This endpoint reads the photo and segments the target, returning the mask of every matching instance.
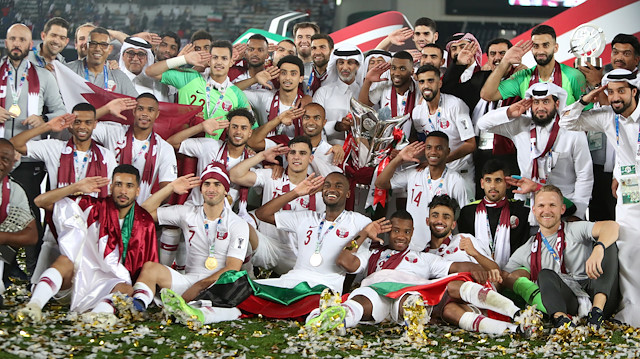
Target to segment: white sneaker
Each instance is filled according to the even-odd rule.
[[[42,321],[42,309],[35,303],[28,303],[26,306],[20,309],[16,313],[16,320],[19,322],[25,322],[38,323]]]

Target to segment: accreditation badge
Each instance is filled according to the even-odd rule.
[[[636,165],[622,165],[620,168],[621,177],[620,180],[620,186],[623,204],[629,204],[640,203],[640,187],[638,181],[638,176],[636,173]]]
[[[603,148],[604,140],[604,133],[600,132],[589,131],[587,136],[589,149],[591,151],[601,150]]]

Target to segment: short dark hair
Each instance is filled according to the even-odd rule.
[[[444,206],[449,208],[453,211],[454,215],[459,211],[460,207],[458,201],[454,198],[451,197],[447,194],[438,195],[434,196],[428,206],[429,210],[430,210],[438,206]]]
[[[253,34],[247,39],[250,40],[259,40],[264,41],[267,47],[268,47],[269,44],[267,38],[264,36],[260,34]]]
[[[278,44],[285,42],[295,46],[294,40],[293,42],[291,39],[286,38],[278,42]]]
[[[211,49],[216,48],[227,48],[229,51],[230,57],[233,53],[233,46],[231,42],[227,40],[217,40],[211,43]]]
[[[15,150],[15,147],[12,142],[7,139],[3,137],[0,137],[0,145],[4,145],[3,144],[7,145],[11,147],[11,149]]]
[[[414,28],[418,26],[426,26],[430,28],[434,32],[438,31],[437,30],[437,26],[436,21],[426,17],[421,17],[416,20],[414,24]]]
[[[408,211],[400,209],[401,210],[398,210],[391,215],[389,219],[391,220],[395,218],[401,219],[404,220],[409,220],[413,221],[413,217],[412,216]]]
[[[492,45],[501,44],[503,43],[506,44],[508,49],[509,49],[514,45],[508,39],[504,38],[496,38],[494,39],[493,39],[487,44],[485,53],[486,52],[487,54],[489,51],[489,49]]]
[[[147,92],[141,94],[136,97],[136,100],[138,100],[142,98],[148,98],[154,100],[158,105],[159,103],[159,102],[157,98],[154,94]]]
[[[498,171],[502,171],[506,177],[510,175],[510,170],[506,163],[500,160],[496,159],[491,159],[486,162],[482,168],[481,174],[481,178],[488,174],[494,173]]]
[[[53,17],[45,23],[43,30],[44,33],[48,33],[50,30],[52,26],[56,25],[61,27],[67,30],[67,32],[68,32],[70,28],[70,24],[64,19],[60,17]]]
[[[615,36],[612,41],[611,44],[612,48],[615,44],[621,43],[625,44],[629,44],[633,47],[634,51],[634,56],[640,56],[640,43],[637,37],[636,37],[632,35],[620,33]]]
[[[538,35],[542,35],[546,34],[551,35],[555,42],[556,38],[556,33],[553,27],[546,25],[542,24],[544,25],[539,25],[532,30],[531,35],[531,36]]]
[[[244,108],[237,108],[228,112],[226,115],[227,121],[231,121],[232,118],[238,116],[240,117],[244,117],[248,119],[251,126],[253,126],[255,122],[256,121],[254,116],[248,109]]]
[[[75,105],[72,110],[72,113],[77,111],[86,112],[93,112],[94,116],[96,115],[96,110],[94,106],[88,103],[79,103]]]
[[[314,22],[301,22],[296,24],[295,24],[293,28],[293,36],[295,37],[296,34],[299,29],[306,28],[313,28],[316,34],[320,32],[319,26]]]
[[[140,182],[140,174],[137,168],[130,164],[120,164],[113,170],[113,174],[112,177],[115,177],[116,174],[119,173],[131,174],[135,176],[136,180],[136,182],[139,186]]]
[[[302,143],[307,144],[310,150],[314,149],[313,148],[311,141],[309,137],[305,135],[301,135],[295,137],[289,141],[288,146],[290,147],[294,144],[298,143]]]
[[[392,57],[393,58],[397,59],[410,60],[413,64],[413,56],[408,52],[403,50],[395,53]]]
[[[331,50],[332,49],[334,48],[334,42],[332,38],[328,34],[320,33],[316,33],[311,37],[311,41],[316,40],[323,39],[327,41]]]
[[[418,76],[420,74],[428,72],[434,72],[439,78],[440,76],[440,69],[430,64],[427,64],[420,66],[416,72],[416,76]]]
[[[191,35],[190,42],[192,43],[198,40],[208,40],[213,42],[213,38],[212,35],[203,29],[201,29],[196,31]]]
[[[296,65],[299,67],[300,73],[303,77],[304,75],[304,65],[302,61],[299,57],[292,55],[288,55],[281,58],[277,65],[279,69],[284,63],[288,63]]]
[[[111,41],[111,37],[107,29],[106,29],[102,27],[94,27],[89,33],[88,38],[91,38],[92,34],[103,34],[108,36]]]
[[[431,44],[427,44],[422,48],[436,48],[440,51],[441,57],[444,57],[444,49],[439,45],[435,43],[429,43]]]
[[[441,131],[432,131],[427,134],[425,139],[431,137],[436,137],[441,138],[445,140],[448,145],[449,141],[449,138],[447,134]]]
[[[178,46],[179,49],[181,45],[181,40],[179,36],[174,32],[170,31],[167,31],[159,35],[162,40],[164,37],[168,37],[173,38],[176,43]]]

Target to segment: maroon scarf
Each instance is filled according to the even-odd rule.
[[[8,174],[2,181],[2,187],[1,191],[2,195],[2,200],[0,204],[0,223],[4,222],[8,215],[9,210],[10,194],[10,182]]]
[[[58,188],[60,188],[75,183],[74,150],[75,146],[72,139],[70,139],[60,157],[60,166],[58,172]],[[91,153],[91,157],[88,162],[87,166],[86,177],[100,176],[103,177],[109,177],[106,162],[105,164],[102,153],[95,142],[91,140],[91,145],[90,149]],[[108,191],[107,186],[103,186],[99,193],[99,197],[108,197]]]
[[[141,182],[147,183],[152,188],[150,193],[154,193],[157,185],[157,179],[154,184],[154,175],[157,153],[159,150],[155,132],[151,132],[149,140],[149,147],[145,155],[145,164],[143,173],[141,175]],[[132,147],[133,141],[133,126],[130,126],[126,134],[126,139],[125,146],[119,154],[118,158],[116,158],[119,164],[133,164],[133,151]],[[154,146],[155,150],[156,154],[154,154]]]
[[[501,211],[499,219],[498,226],[503,225],[507,226],[508,229],[510,225],[510,209],[506,197],[494,203],[489,201],[484,197],[476,207],[476,216],[480,213],[487,213],[486,206],[490,207],[501,208]]]
[[[409,114],[411,116],[413,109],[415,105],[415,90],[414,85],[412,82],[408,90],[407,103],[404,109],[403,115]],[[397,97],[398,93],[394,85],[393,87],[392,85],[390,102],[392,117],[396,117],[400,115],[397,112]]]
[[[316,198],[315,194],[311,195],[308,195],[309,201],[308,210],[312,211],[316,211]],[[287,182],[282,188],[283,194],[286,193],[290,192],[290,183],[288,180],[288,175],[286,174],[289,168],[285,168],[283,176],[287,176]],[[289,203],[288,203],[281,209],[286,210],[291,210],[291,207]]]
[[[279,114],[280,101],[279,100],[279,90],[273,96],[268,116],[268,121],[270,121],[277,117]],[[295,136],[299,136],[304,135],[301,118],[297,118],[293,120],[295,132]],[[297,96],[294,104],[302,98],[302,95],[299,91],[296,96]],[[267,135],[270,136],[277,135],[274,130]]]
[[[380,259],[381,255],[385,250],[390,249],[389,246],[382,246],[377,249],[376,248],[370,257],[368,264],[367,275],[370,275],[376,271],[378,262]],[[383,263],[381,269],[395,269],[402,261],[405,255],[409,252],[409,247],[403,251],[392,255]]]
[[[541,232],[538,231],[532,243],[531,248],[530,266],[531,272],[531,280],[535,282],[537,281],[539,272],[543,269],[541,263],[541,251],[543,247],[546,249],[546,247],[542,240]],[[566,269],[564,263],[564,258],[563,253],[566,246],[564,227],[565,226],[562,221],[557,233],[556,248],[554,248],[560,259],[562,273],[566,273]]]
[[[134,223],[128,246],[126,258],[124,265],[126,269],[130,272],[132,279],[136,277],[145,262],[149,261],[158,262],[155,224],[150,214],[136,203],[134,201]],[[99,225],[99,238],[106,236],[108,237],[104,255],[106,256],[115,250],[117,245],[119,252],[118,258],[122,258],[123,247],[121,229],[119,223],[119,212],[111,196],[103,199],[97,199],[84,195],[82,200],[89,200],[92,206],[87,219],[87,225],[90,226],[97,221]]]
[[[549,138],[544,150],[540,155],[533,159],[531,176],[532,180],[536,181],[540,179],[539,174],[538,163],[538,159],[544,157],[552,148],[557,138],[558,133],[560,128],[559,125],[559,118],[558,114],[556,114]],[[530,131],[530,136],[532,140],[532,147],[536,145],[537,137],[536,127],[538,126],[533,126]]]
[[[228,171],[228,144],[229,143],[225,142],[220,150],[217,161],[215,158],[212,162],[222,162]],[[239,191],[239,195],[240,205],[244,205],[246,211],[246,204],[247,204],[249,188],[247,187],[240,187]],[[249,159],[249,153],[245,145],[243,152],[243,160]]]
[[[313,77],[311,85],[309,86],[309,90],[311,93],[315,93],[319,88],[324,80],[326,79],[328,75],[328,71],[325,70],[325,72],[321,77],[318,73],[315,67],[316,66],[312,66],[312,72],[311,76]]]
[[[38,107],[38,103],[30,105],[29,100],[36,100],[40,90],[39,76],[38,78],[36,67],[31,65],[29,61],[25,59],[27,68],[27,76],[26,80],[28,83],[28,94],[27,109],[21,109],[22,111],[26,111],[27,116],[34,115],[29,109]],[[0,89],[5,89],[4,91],[0,91],[0,107],[6,108],[6,96],[7,92],[6,90],[9,68],[9,59],[6,57],[0,66]],[[4,123],[0,123],[0,129],[4,129]],[[18,77],[23,75],[16,72],[14,76]]]
[[[555,62],[553,74],[553,83],[558,86],[562,88],[562,75],[560,63],[556,60]],[[541,81],[540,80],[540,79],[538,71],[538,66],[536,66],[533,71],[529,85],[529,87]]]

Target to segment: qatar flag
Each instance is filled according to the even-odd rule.
[[[349,44],[357,46],[361,51],[365,52],[373,49],[393,31],[404,27],[413,28],[408,20],[402,13],[395,11],[389,11],[371,17],[341,29],[330,34],[335,44],[335,49],[344,44]],[[406,41],[411,43],[411,40]]]

